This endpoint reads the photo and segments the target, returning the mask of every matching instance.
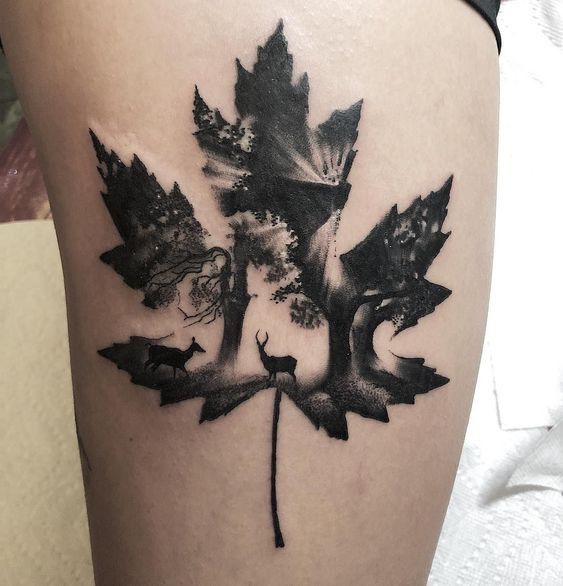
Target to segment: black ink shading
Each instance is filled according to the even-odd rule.
[[[449,289],[426,280],[426,273],[450,234],[442,231],[454,177],[426,197],[418,197],[402,212],[395,205],[354,248],[336,258],[334,253],[341,215],[352,189],[348,179],[355,157],[362,102],[335,112],[316,128],[309,127],[309,82],[306,74],[293,84],[293,62],[281,23],[259,52],[252,72],[238,61],[234,103],[240,117],[229,123],[218,110],[209,107],[196,87],[193,110],[197,141],[207,159],[203,170],[213,187],[226,227],[227,247],[221,247],[195,217],[193,206],[177,184],[167,193],[136,155],[128,165],[91,134],[105,188],[103,199],[124,243],[100,256],[133,288],[142,292],[144,305],[156,310],[175,302],[182,313],[184,327],[222,320],[223,332],[216,359],[199,368],[185,368],[194,351],[204,350],[195,339],[187,350],[161,346],[155,338],[134,337],[98,352],[131,375],[132,383],[160,391],[161,406],[199,397],[204,399],[199,423],[222,417],[260,391],[274,387],[271,471],[271,508],[276,548],[285,546],[278,516],[276,485],[278,424],[283,393],[289,397],[313,424],[333,438],[348,440],[347,412],[384,422],[389,421],[388,405],[415,402],[415,396],[446,384],[449,380],[424,364],[424,359],[395,356],[384,365],[374,346],[374,331],[385,322],[392,323],[395,335],[418,324],[452,293]],[[297,327],[328,332],[329,360],[314,382],[299,381],[299,364],[293,356],[275,357],[265,351],[268,335],[255,335],[263,370],[251,376],[235,377],[233,369],[241,343],[244,320],[250,302],[248,268],[261,268],[266,282],[275,288],[271,302],[288,304],[288,317]],[[179,285],[190,283],[191,315],[179,308]]]
[[[173,348],[157,344],[151,344],[148,348],[148,358],[145,362],[144,366],[145,370],[149,368],[154,372],[162,365],[172,367],[173,371],[173,378],[176,379],[176,374],[177,370],[183,371],[186,376],[187,372],[185,366],[188,361],[193,357],[194,353],[204,353],[206,352],[196,341],[194,336],[191,344],[187,349],[183,351],[177,348]]]
[[[290,375],[295,383],[297,382],[295,371],[297,364],[297,360],[292,356],[279,357],[268,355],[265,348],[269,338],[267,331],[263,342],[260,341],[258,336],[260,332],[258,331],[255,337],[258,348],[260,359],[265,369],[268,373],[268,382],[275,382],[277,378],[277,373],[286,373]]]

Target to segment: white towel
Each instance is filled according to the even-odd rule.
[[[529,428],[554,425],[563,415],[563,392],[560,381],[563,364],[563,47],[557,44],[558,16],[551,1],[514,0],[503,4],[500,19],[503,36],[503,51],[501,57],[501,102],[498,200],[494,267],[489,329],[500,417],[503,429]],[[542,24],[548,14],[549,26]]]

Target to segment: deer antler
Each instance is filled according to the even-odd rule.
[[[269,336],[267,331],[266,333],[266,337],[263,344],[265,346],[269,339]]]
[[[261,330],[258,330],[255,335],[255,336],[256,341],[259,345],[260,343],[258,335],[260,331]]]

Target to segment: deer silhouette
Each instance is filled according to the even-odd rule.
[[[264,342],[260,342],[258,335],[260,331],[259,329],[255,336],[259,351],[261,360],[264,367],[269,372],[268,381],[276,380],[277,373],[282,373],[284,372],[290,375],[296,383],[295,369],[298,361],[292,356],[277,357],[268,355],[265,350],[265,347],[269,339],[268,331]]]
[[[176,372],[178,369],[187,374],[185,366],[186,362],[192,358],[193,354],[197,352],[202,353],[207,352],[195,341],[195,337],[192,337],[192,343],[187,349],[183,351],[178,348],[173,348],[160,345],[151,345],[148,350],[149,359],[144,364],[145,371],[150,366],[154,373],[160,365],[165,365],[173,368],[174,380],[176,377]]]

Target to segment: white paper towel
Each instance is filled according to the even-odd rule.
[[[551,31],[556,31],[557,14],[549,2],[513,0],[502,4],[500,23],[503,36],[503,48],[501,58],[501,100],[498,198],[493,277],[489,329],[500,417],[504,430],[554,425],[563,415],[563,393],[560,382],[563,365],[563,235],[562,225],[563,213],[563,49],[554,42],[555,32],[549,37],[542,23],[546,13],[550,16]]]
[[[518,467],[530,457],[535,462],[534,454],[547,432],[545,428],[506,431],[500,428],[494,391],[489,351],[483,357],[475,399],[465,444],[450,504],[435,557],[428,586],[561,586],[563,582],[563,497],[559,491],[526,486],[516,486]]]

